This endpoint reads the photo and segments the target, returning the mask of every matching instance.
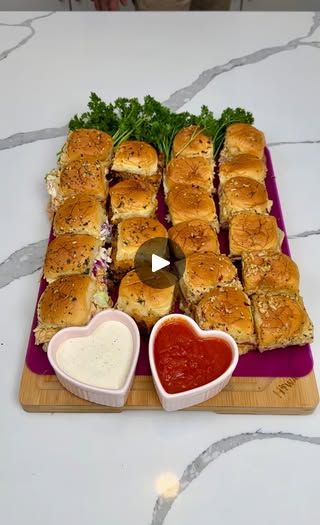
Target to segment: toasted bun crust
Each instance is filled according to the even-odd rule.
[[[155,187],[147,182],[133,179],[128,179],[120,182],[111,187],[110,190],[112,217],[112,222],[116,223],[122,220],[135,217],[151,217],[155,215],[157,204]]]
[[[199,156],[208,157],[209,159],[213,159],[213,145],[212,141],[208,136],[201,132],[198,126],[193,125],[182,129],[176,134],[173,142],[172,151],[173,157],[183,156],[184,157],[190,157]]]
[[[197,287],[206,285],[215,287],[220,285],[222,286],[231,282],[237,279],[237,270],[228,257],[224,255],[219,255],[209,252],[204,253],[196,253],[187,257],[184,275],[185,280],[190,286],[195,288]]]
[[[194,219],[194,220],[183,222],[170,228],[168,232],[169,238],[173,243],[172,247],[176,258],[181,259],[195,253],[212,252],[218,254],[220,253],[219,243],[216,232],[213,229],[209,222],[204,220]]]
[[[93,264],[97,256],[102,243],[97,239],[88,235],[79,235],[67,234],[58,237],[50,242],[46,255],[44,265],[44,276],[47,281],[50,282],[64,275],[91,273]]]
[[[230,222],[229,229],[229,248],[231,256],[240,256],[246,252],[261,251],[280,251],[280,247],[283,239],[283,233],[278,229],[275,217],[266,215],[260,215],[254,212],[242,212],[233,216]]]
[[[148,240],[156,237],[160,237],[167,238],[168,234],[166,228],[156,219],[150,218],[146,219],[141,217],[135,217],[137,218],[128,219],[121,222],[118,226],[118,240],[127,242],[125,243],[131,247],[138,247]]]
[[[54,235],[58,235],[70,233],[79,234],[87,234],[100,239],[101,226],[106,219],[106,213],[100,201],[89,195],[83,195],[79,194],[68,198],[59,207],[56,212],[53,223]]]
[[[68,326],[79,326],[87,324],[91,316],[91,301],[96,288],[95,280],[89,276],[79,275],[63,276],[47,286],[40,299],[38,305],[38,322],[42,327],[53,328],[60,328]]]
[[[211,196],[205,191],[198,188],[186,187],[182,185],[176,185],[169,192],[167,198],[167,202],[171,219],[173,226],[183,222],[195,219],[201,219],[206,220],[219,232],[219,225],[214,202]]]
[[[158,220],[151,218],[147,218],[137,217],[139,218],[126,219],[118,224],[118,233],[117,242],[112,256],[115,272],[121,272],[134,268],[136,255],[138,250],[144,243],[153,239],[159,239],[156,247],[159,256],[166,257],[167,241],[168,234],[166,229]]]
[[[134,174],[146,176],[152,176],[156,174],[158,167],[158,156],[156,151],[153,146],[145,142],[129,140],[122,143],[117,150],[114,157],[112,168],[114,171],[123,172],[128,172]]]
[[[282,253],[255,252],[242,255],[242,275],[245,292],[251,295],[256,293],[271,292],[275,292],[298,293],[299,289],[299,271],[295,262],[289,257]]]
[[[154,273],[146,268],[140,270],[139,274],[135,271],[131,271],[124,276],[120,284],[117,308],[131,315],[141,327],[150,330],[157,320],[171,312],[173,308],[176,294],[176,285],[177,281],[175,277],[164,269]],[[163,288],[158,288],[151,285],[155,282],[162,283]]]
[[[220,222],[222,226],[227,225],[232,215],[240,211],[250,210],[259,213],[268,213],[270,210],[272,205],[272,201],[269,201],[267,191],[265,185],[255,180],[245,177],[237,177],[230,179],[219,189],[220,203]]]
[[[239,343],[244,343],[254,346],[255,340],[253,320],[250,305],[250,301],[246,294],[238,288],[227,287],[225,288],[215,288],[200,301],[196,308],[195,314],[195,318],[201,328],[206,330],[211,329],[219,329],[228,332]]]
[[[222,286],[230,286],[241,287],[237,274],[237,270],[228,257],[224,255],[217,255],[210,252],[204,253],[196,253],[191,255],[186,258],[184,272],[180,280],[180,286],[183,294],[187,302],[196,303],[207,293],[214,288]]]
[[[102,131],[91,129],[78,129],[69,133],[67,140],[59,160],[60,164],[65,164],[77,160],[89,159],[94,160],[99,160],[108,165],[109,165],[112,156],[113,142],[111,135]]]
[[[229,125],[226,131],[224,147],[220,156],[228,158],[241,154],[249,154],[261,159],[264,157],[265,140],[264,134],[252,125],[241,123],[237,123]]]
[[[301,297],[283,294],[259,294],[253,297],[253,307],[255,322],[257,333],[259,350],[261,351],[293,345],[302,345],[312,342],[313,338],[313,326],[306,311]]]
[[[263,182],[266,176],[266,165],[264,159],[259,159],[252,155],[245,154],[233,156],[230,160],[226,160],[220,164],[218,176],[219,174],[220,184],[224,184],[228,180],[233,177],[247,177],[258,181],[259,182]]]
[[[108,185],[106,177],[105,167],[98,161],[83,161],[77,160],[71,162],[63,167],[60,174],[59,194],[62,199],[78,194],[85,194],[94,196],[102,200],[105,200],[108,194]]]
[[[203,189],[209,193],[213,193],[213,170],[214,166],[212,161],[204,157],[181,157],[183,156],[172,159],[169,163],[166,170],[166,175],[164,179],[164,185],[166,193],[178,184],[182,184]]]

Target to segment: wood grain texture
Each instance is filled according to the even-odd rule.
[[[233,378],[224,390],[217,396],[201,404],[186,410],[202,410],[222,413],[283,414],[304,414],[311,413],[319,403],[319,396],[314,371],[303,378]],[[65,390],[54,375],[41,376],[33,373],[25,366],[22,374],[19,399],[22,406],[28,412],[119,412],[120,410],[91,403],[77,397]],[[135,381],[126,405],[122,410],[133,410],[138,409],[149,410],[162,409],[150,376],[136,376]]]

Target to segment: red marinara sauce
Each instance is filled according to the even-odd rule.
[[[157,332],[154,343],[154,356],[156,368],[162,385],[167,392],[172,394],[186,391],[201,386],[210,382],[222,375],[229,366],[232,360],[232,350],[229,344],[223,339],[216,337],[201,338],[187,322],[182,319],[172,319],[163,324]]]

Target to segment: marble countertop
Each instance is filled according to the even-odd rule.
[[[292,253],[300,268],[302,294],[315,326],[314,356],[317,378],[320,370],[319,347],[320,231],[319,182],[320,148],[319,103],[320,65],[320,13],[211,13],[0,13],[0,169],[1,173],[0,270],[1,317],[0,324],[0,522],[12,525],[52,525],[57,523],[154,525],[232,523],[251,525],[317,523],[319,516],[320,408],[308,416],[242,416],[187,412],[183,413],[139,412],[116,414],[33,414],[23,412],[17,399],[20,378],[49,226],[46,217],[47,200],[43,177],[56,161],[56,154],[64,140],[67,122],[74,113],[84,111],[91,90],[110,101],[118,96],[142,96],[149,93],[176,110],[198,111],[203,103],[218,113],[227,106],[242,106],[254,113],[256,125],[265,131],[272,155]]]

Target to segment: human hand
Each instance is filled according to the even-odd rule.
[[[94,0],[96,9],[99,10],[103,10],[112,11],[119,10],[120,1],[122,5],[127,5],[127,0]]]

